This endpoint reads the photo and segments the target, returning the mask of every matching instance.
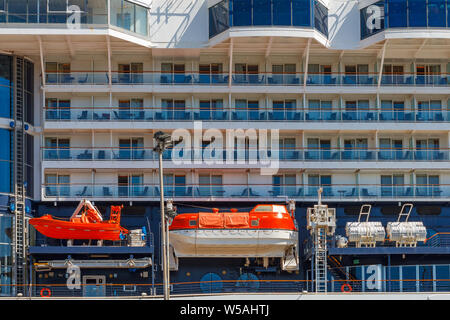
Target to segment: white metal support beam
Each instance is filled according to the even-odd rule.
[[[304,81],[303,86],[305,90],[306,87],[308,72],[308,67],[309,61],[310,47],[312,39],[310,38],[308,41],[306,49],[303,55],[304,61],[305,61],[304,72]]]
[[[381,103],[379,91],[377,91],[376,100],[376,108],[378,115],[377,114],[378,119],[380,117],[381,109]]]
[[[450,150],[450,130],[448,133],[448,147]]]
[[[265,54],[265,58],[269,58],[268,57],[270,54],[272,46],[273,41],[273,37],[270,37],[266,48]]]
[[[377,130],[376,129],[374,135],[375,143],[375,147],[378,152],[379,145],[379,141],[378,136],[379,131]]]
[[[386,50],[387,45],[389,40],[387,39],[385,42],[381,51],[381,60],[379,72],[378,79],[378,83],[377,88],[379,89],[381,84],[383,69],[384,62]]]
[[[38,44],[39,44],[40,56],[41,69],[42,77],[42,81],[44,87],[46,84],[46,78],[44,60],[44,55],[42,41],[40,36],[37,36]]]
[[[113,130],[110,130],[109,134],[110,132],[110,150],[112,150],[113,146]]]
[[[230,89],[232,84],[233,66],[233,51],[234,45],[233,38],[231,38],[230,41],[230,45],[228,54],[229,56],[229,74],[228,85]]]
[[[342,61],[345,51],[346,50],[341,50],[341,51],[338,58],[338,68],[339,78],[342,71]]]
[[[107,44],[108,58],[108,70],[109,86],[111,90],[112,82],[112,72],[111,53],[111,47],[110,38],[108,34],[106,37]]]
[[[345,50],[341,50],[340,55],[339,53],[339,58],[338,63],[341,63],[342,60],[345,52]]]
[[[75,51],[73,47],[73,45],[71,41],[69,36],[66,35],[65,37],[66,43],[68,47],[70,54],[70,55],[72,59],[75,55]]]
[[[417,59],[418,56],[421,51],[425,46],[428,40],[429,39],[424,39],[422,43],[418,49],[415,53],[414,55],[414,59]]]

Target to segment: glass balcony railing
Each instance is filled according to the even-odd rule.
[[[348,200],[352,199],[375,200],[389,200],[396,199],[415,200],[427,198],[436,199],[444,199],[450,197],[450,185],[363,185],[345,184],[339,185],[335,184],[331,185],[253,185],[164,185],[165,196],[170,197],[201,198],[274,198],[281,197],[296,198],[308,200],[316,200],[318,188],[322,187],[323,191],[322,196],[330,200]],[[49,184],[41,186],[45,198],[75,198],[82,197],[105,198],[155,198],[160,197],[159,185],[151,184],[117,185],[109,184]]]
[[[157,159],[157,155],[155,155],[152,149],[136,148],[71,148],[67,149],[49,148],[43,148],[43,159],[47,161],[63,161],[61,160],[74,161],[88,160],[99,161],[124,160],[130,161],[147,160],[153,160]]]
[[[68,73],[45,73],[45,80],[46,85],[91,85],[95,84],[100,85],[105,85],[109,84],[108,73],[102,72],[72,72]]]
[[[60,12],[51,11],[47,12],[47,7],[46,3],[41,4],[41,13],[37,14],[36,12],[38,7],[36,7],[37,1],[29,1],[29,7],[27,13],[27,2],[21,3],[18,4],[19,8],[16,7],[17,12],[0,10],[0,27],[3,28],[9,25],[37,24],[41,26],[59,26],[62,28],[67,28],[67,24],[74,24],[74,12],[67,12],[68,8],[64,8],[64,10]],[[91,7],[85,8],[91,12],[84,11],[78,12],[77,20],[79,17],[80,28],[99,27],[107,27],[108,23],[108,18],[106,1],[104,1],[105,5],[103,9]],[[5,1],[3,0],[0,4],[0,9]],[[12,2],[16,0],[6,0],[6,2]],[[34,7],[31,6],[34,2]]]
[[[80,1],[52,0],[53,1],[39,0],[30,0],[26,1],[18,0],[0,0],[0,28],[25,28],[41,27],[67,29],[105,29],[113,27],[126,32],[135,34],[141,37],[147,38],[149,29],[148,16],[149,12],[149,8],[124,0],[114,1],[110,0]]]
[[[113,71],[111,75],[111,84],[116,85],[193,85],[226,86],[230,85],[240,86],[244,85],[259,86],[303,86],[305,73],[272,73],[268,72],[248,73],[233,72],[230,79],[230,74],[226,72],[210,74],[195,72],[174,73],[154,72],[150,71],[135,73],[124,73]],[[342,73],[307,73],[306,86],[378,86],[379,73],[354,74]],[[450,85],[450,74],[446,73],[423,75],[404,73],[406,74],[382,74],[380,84],[382,86],[416,86],[437,87]],[[109,73],[105,71],[75,71],[68,73],[46,73],[46,85],[104,85],[109,84]]]
[[[450,150],[445,148],[435,149],[425,149],[411,148],[397,149],[375,148],[331,148],[327,149],[311,148],[292,148],[268,149],[267,154],[261,150],[236,148],[227,151],[225,146],[217,148],[188,149],[181,147],[166,150],[163,154],[163,160],[167,161],[174,160],[188,161],[201,160],[223,160],[224,163],[230,160],[234,161],[243,160],[247,162],[269,159],[277,159],[281,161],[448,161],[450,157]],[[150,148],[138,147],[100,147],[92,148],[75,147],[71,148],[42,148],[44,161],[74,161],[87,160],[100,161],[123,160],[129,161],[150,160],[157,160],[159,155]]]
[[[166,108],[156,107],[92,107],[52,108],[48,107],[44,109],[46,121],[72,121],[76,122],[85,121],[170,121],[174,120],[181,121],[191,121],[195,120],[210,121],[303,121],[310,122],[314,121],[333,122],[347,121],[364,122],[450,122],[450,109],[445,108],[425,111],[376,109],[376,108],[348,110],[336,108],[318,109],[313,107],[305,108],[268,109],[264,108],[253,109],[234,107],[211,108],[171,107]]]

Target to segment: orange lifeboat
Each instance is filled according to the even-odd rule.
[[[82,200],[69,220],[70,221],[57,219],[50,215],[46,215],[42,217],[30,219],[30,223],[41,233],[47,237],[51,238],[60,239],[87,240],[107,240],[116,241],[125,239],[125,235],[129,233],[128,230],[120,226],[120,219],[122,206],[111,206],[110,221],[104,221],[98,209],[88,200]]]
[[[249,212],[237,212],[237,209],[232,209],[228,212],[221,212],[217,209],[213,209],[213,212],[205,212],[182,214],[177,215],[173,220],[169,228],[170,238],[170,244],[173,248],[175,256],[180,257],[284,257],[287,251],[297,247],[298,241],[298,233],[295,222],[294,216],[289,213],[284,205],[266,204],[259,204]]]

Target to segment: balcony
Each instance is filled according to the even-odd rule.
[[[412,34],[417,34],[418,29],[425,29],[429,32],[433,30],[441,31],[450,28],[450,20],[446,18],[446,0],[413,1],[413,2],[404,0],[392,1],[382,0],[360,9],[361,20],[369,22],[374,11],[374,7],[378,7],[379,12],[386,13],[381,16],[377,27],[370,27],[370,23],[361,23],[361,40],[365,39],[375,34],[384,30],[391,31],[400,30],[403,32],[408,31]]]
[[[111,72],[111,85],[152,85],[201,86],[228,86],[230,82],[230,73],[224,73],[204,74],[199,72],[169,73],[147,71],[138,73],[129,73]],[[305,73],[272,73],[268,72],[250,73],[244,73],[232,72],[231,77],[231,85],[236,86],[303,86]],[[346,73],[307,73],[306,86],[339,86],[350,87],[357,86],[378,87],[379,73],[352,74]],[[450,83],[450,73],[440,73],[424,75],[412,73],[402,74],[385,74],[381,76],[380,86],[389,87],[448,87]],[[73,71],[69,73],[46,73],[46,85],[109,85],[109,71]]]
[[[32,29],[47,28],[58,28],[67,30],[74,29],[100,29],[117,28],[122,31],[136,35],[142,38],[148,38],[148,13],[149,9],[142,6],[126,0],[122,1],[101,0],[79,1],[72,2],[68,1],[46,1],[48,0],[32,1],[2,0],[0,3],[0,28],[28,28]]]
[[[211,108],[207,109],[187,107],[183,108],[139,107],[141,108],[93,107],[53,108],[47,107],[44,112],[46,121],[83,122],[114,122],[118,121],[123,122],[178,121],[270,121],[339,122],[413,122],[417,123],[430,122],[450,122],[450,110],[445,107],[441,109],[423,111],[405,110],[390,110],[374,108],[347,110],[343,108],[318,109],[314,108],[270,109],[265,108],[253,109],[235,107]]]
[[[264,185],[260,184],[212,185],[164,185],[165,197],[178,198],[189,198],[194,200],[205,199],[223,199],[227,201],[238,201],[243,199],[261,201],[275,201],[280,198],[291,198],[306,201],[317,201],[317,189],[323,187],[323,196],[326,200],[335,201],[350,201],[354,200],[375,201],[419,201],[446,200],[450,195],[450,185],[437,184],[433,185],[392,185],[354,184],[312,185]],[[155,201],[160,197],[159,184],[142,184],[128,185],[106,184],[47,184],[42,186],[43,199],[48,201],[59,200],[70,200],[84,198],[107,199],[151,200]]]
[[[393,149],[381,148],[331,148],[327,149],[311,148],[281,148],[273,151],[269,150],[267,156],[274,160],[289,161],[340,161],[427,161],[448,161],[450,157],[450,150],[443,148],[436,149],[406,148]],[[42,148],[42,156],[44,161],[141,161],[158,160],[158,154],[154,152],[152,148],[136,147],[87,147],[51,148]],[[263,160],[260,154],[261,150],[253,149],[237,149],[227,150],[225,146],[221,148],[200,149],[197,156],[194,148],[190,149],[182,147],[166,150],[163,154],[163,160],[168,161],[176,160],[191,161],[199,159],[204,160],[234,160],[255,161]]]

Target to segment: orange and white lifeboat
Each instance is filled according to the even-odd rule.
[[[298,247],[298,233],[293,215],[289,213],[284,205],[260,204],[249,212],[237,212],[237,209],[232,209],[228,212],[219,212],[219,209],[213,209],[213,212],[206,212],[179,214],[173,220],[169,228],[170,238],[170,244],[173,248],[175,256],[182,257],[284,257],[288,251]]]

